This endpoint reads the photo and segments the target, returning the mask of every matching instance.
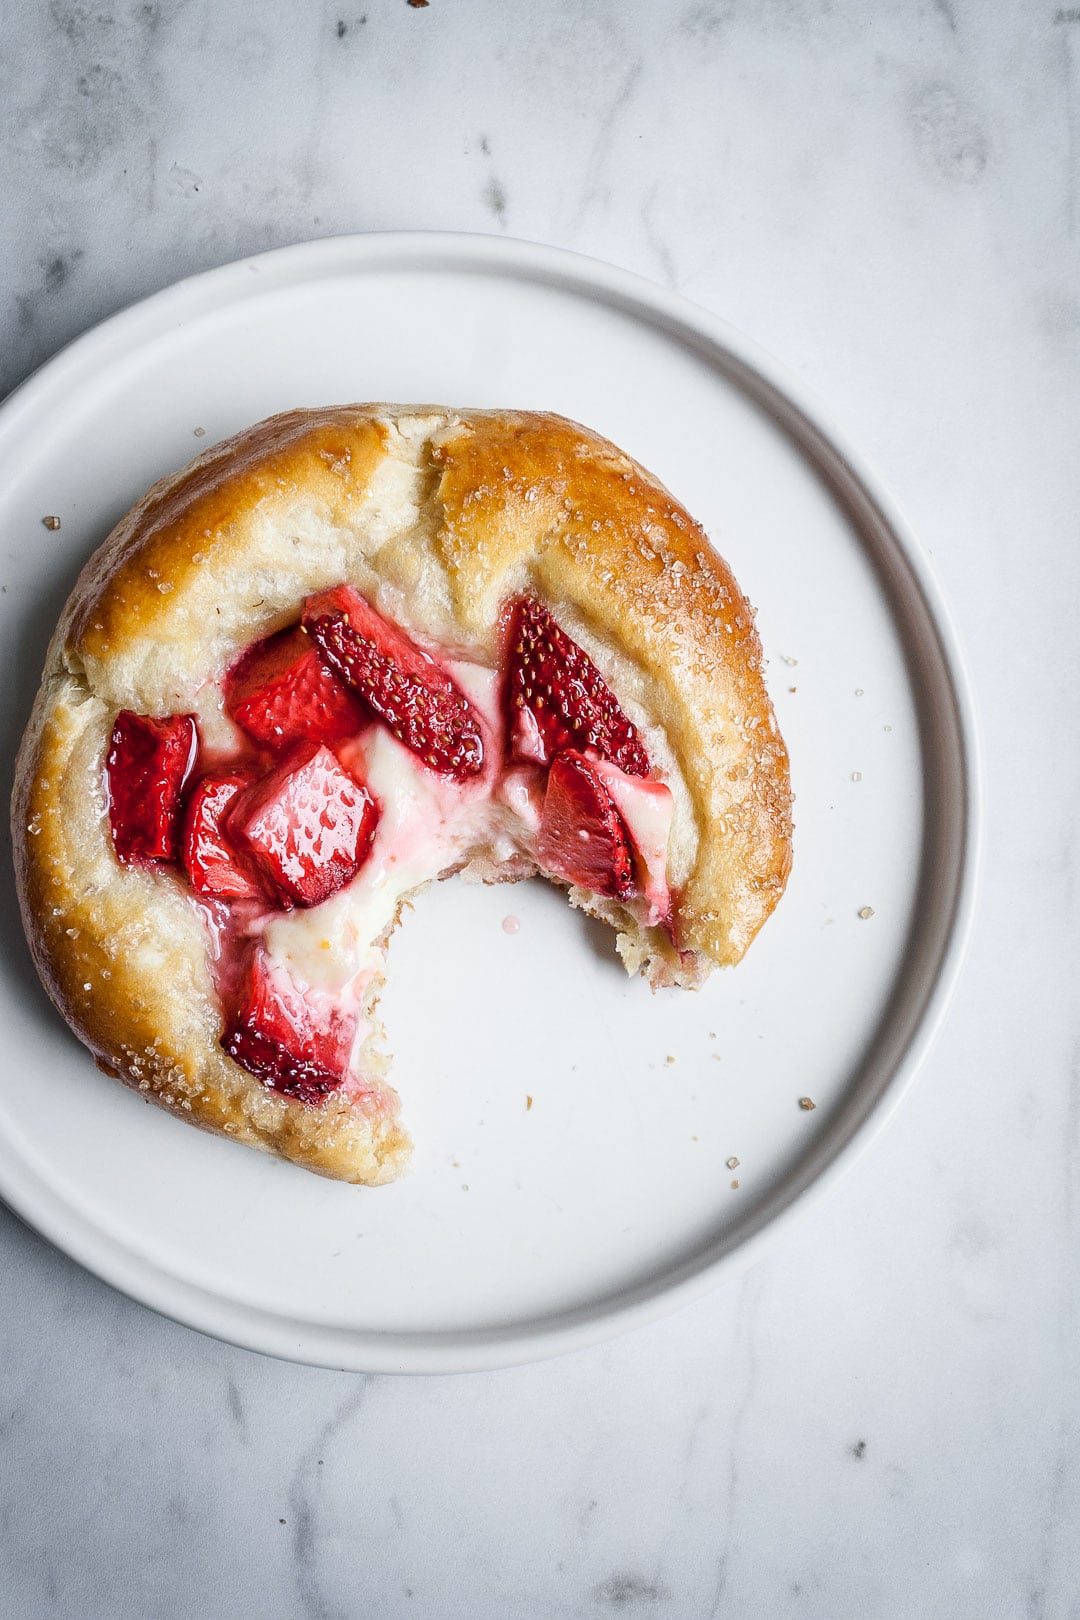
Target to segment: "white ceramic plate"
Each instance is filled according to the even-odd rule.
[[[175,1123],[97,1072],[38,988],[6,880],[0,997],[0,1193],[31,1224],[112,1284],[186,1323],[258,1350],[341,1368],[442,1371],[508,1363],[576,1346],[685,1302],[755,1255],[812,1187],[821,1190],[881,1124],[922,1060],[955,978],[972,906],[975,859],[974,728],[957,646],[924,560],[879,484],[797,388],[741,336],[704,312],[626,273],[566,253],[493,238],[407,235],[332,239],[273,253],[186,281],[107,322],[56,357],[0,410],[1,618],[7,776],[54,622],[81,563],[146,486],[219,438],[282,408],[368,399],[553,409],[600,430],[654,471],[703,523],[755,604],[797,795],[796,859],[788,893],[743,963],[697,993],[652,993],[616,968],[610,940],[541,883],[485,891],[450,882],[428,893],[393,943],[385,1016],[416,1157],[404,1182],[375,1192],[330,1183]]]

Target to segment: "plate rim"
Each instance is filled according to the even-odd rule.
[[[958,743],[957,782],[960,794],[953,901],[939,957],[913,1028],[875,1098],[836,1147],[824,1139],[801,1185],[755,1229],[716,1253],[720,1240],[680,1265],[570,1311],[496,1327],[463,1331],[357,1331],[246,1305],[174,1275],[72,1212],[60,1192],[0,1140],[0,1197],[19,1218],[104,1282],[175,1321],[240,1347],[306,1364],[363,1372],[439,1374],[514,1366],[580,1349],[683,1309],[757,1262],[793,1222],[830,1193],[864,1156],[909,1093],[940,1033],[956,991],[973,930],[983,852],[983,770],[979,723],[968,664],[954,620],[928,558],[889,487],[800,379],[734,325],[694,302],[633,272],[577,252],[515,238],[463,232],[399,231],[328,236],[245,257],[187,277],[116,312],[67,343],[0,402],[0,455],[20,423],[104,349],[113,361],[142,341],[210,310],[243,305],[248,294],[316,281],[335,271],[345,274],[402,266],[493,273],[569,287],[622,309],[646,313],[654,326],[703,338],[744,373],[739,383],[794,413],[815,442],[815,472],[823,476],[822,457],[867,502],[905,561],[939,653]]]

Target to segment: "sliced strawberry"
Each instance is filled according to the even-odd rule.
[[[625,773],[612,763],[594,758],[590,762],[595,773],[609,793],[629,838],[634,858],[636,887],[648,903],[647,921],[651,924],[663,923],[670,915],[672,900],[667,878],[668,847],[674,810],[674,801],[670,789],[650,776],[644,779]]]
[[[551,874],[610,898],[627,899],[635,892],[633,866],[625,827],[606,787],[587,759],[571,750],[557,755],[549,771],[537,845],[539,865]]]
[[[157,718],[122,710],[116,717],[105,762],[105,786],[115,853],[123,865],[175,859],[177,852],[182,791],[197,755],[198,736],[195,718],[191,714]]]
[[[310,1105],[317,1105],[341,1085],[346,1074],[357,1021],[328,997],[301,991],[282,966],[274,964],[261,949],[256,951],[241,990],[239,1004],[228,1020],[220,1045],[237,1063],[273,1089]]]
[[[470,704],[451,678],[398,627],[384,618],[353,588],[344,585],[306,600],[302,622],[329,665],[387,725],[395,736],[435,771],[461,781],[483,769],[483,745],[479,724]]]
[[[265,892],[224,830],[225,818],[237,795],[252,782],[250,774],[236,773],[228,775],[208,775],[198,784],[191,797],[185,817],[182,850],[183,865],[196,892],[205,896],[222,899],[266,899]]]
[[[547,608],[532,597],[522,597],[513,605],[508,636],[508,693],[511,748],[516,757],[546,762],[565,749],[583,750],[590,748],[631,775],[648,776],[650,769],[648,756],[635,729],[589,656],[560,628]]]
[[[326,667],[309,635],[297,625],[257,643],[247,650],[225,675],[225,710],[256,742],[280,755],[305,739],[333,743],[356,734],[367,723],[367,714],[344,684]]]
[[[253,860],[286,903],[307,907],[324,901],[352,878],[367,855],[379,817],[373,797],[342,766],[327,746],[307,743],[278,765],[269,775],[238,794],[229,813],[226,831]]]

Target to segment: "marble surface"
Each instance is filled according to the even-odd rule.
[[[631,1336],[545,1365],[454,1379],[361,1378],[278,1363],[207,1340],[117,1296],[0,1210],[0,1612],[36,1617],[673,1616],[1074,1620],[1080,1610],[1080,1025],[1076,996],[1080,473],[1080,9],[1032,0],[681,0],[511,0],[243,5],[242,0],[54,0],[7,10],[0,66],[0,392],[97,319],[184,274],[275,244],[343,231],[420,227],[502,232],[594,253],[663,281],[743,327],[803,377],[891,483],[932,556],[966,641],[983,719],[989,820],[984,895],[968,967],[947,1026],[917,1088],[876,1150],[762,1264],[697,1307]]]

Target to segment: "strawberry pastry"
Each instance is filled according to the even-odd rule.
[[[20,896],[29,940],[46,988],[101,1067],[173,1113],[332,1177],[377,1184],[398,1175],[409,1152],[375,1019],[390,938],[409,895],[454,871],[489,883],[541,875],[565,887],[572,903],[613,926],[624,965],[656,985],[697,986],[713,966],[737,962],[781,895],[791,859],[787,756],[765,691],[751,609],[699,526],[642,468],[597,435],[553,415],[360,406],[288,413],[242,433],[150,490],[87,564],[62,617],[18,763],[13,823]]]

